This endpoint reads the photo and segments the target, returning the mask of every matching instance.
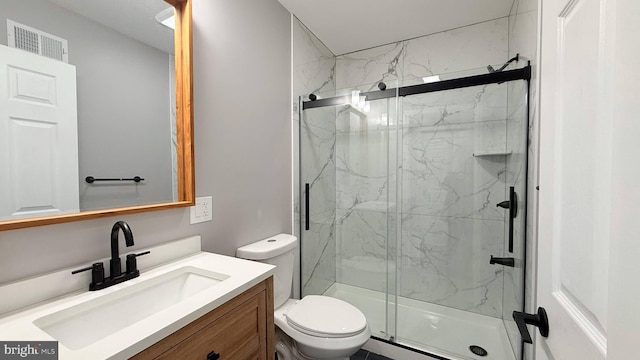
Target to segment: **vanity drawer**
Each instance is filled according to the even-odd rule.
[[[273,355],[269,356],[268,348],[273,348],[273,330],[269,331],[269,326],[273,327],[273,315],[272,280],[270,278],[243,293],[136,355],[131,359],[152,359],[175,360],[186,359],[207,360],[207,355],[213,352],[219,354],[219,360],[231,359],[236,360],[273,359]]]
[[[260,312],[264,313],[265,293],[260,293],[242,304],[235,309],[183,341],[157,358],[162,360],[187,359],[207,359],[207,354],[214,352],[220,354],[220,359],[244,359],[249,355],[242,353],[250,349],[255,349],[260,345],[261,334],[264,334],[266,326],[264,316],[260,316]]]

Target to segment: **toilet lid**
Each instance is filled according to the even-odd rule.
[[[305,297],[289,309],[286,314],[287,322],[291,327],[301,332],[312,336],[338,338],[353,336],[358,334],[365,330],[367,324],[366,319],[362,312],[350,304],[338,299],[325,296],[310,295]]]

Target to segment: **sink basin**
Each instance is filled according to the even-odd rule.
[[[210,288],[230,277],[227,275],[187,266],[172,271],[156,277],[124,288],[108,294],[34,320],[33,324],[70,349],[74,350],[81,349],[150,316],[170,307],[192,296]]]

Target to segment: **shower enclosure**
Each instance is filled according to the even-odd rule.
[[[520,61],[501,71],[486,68],[425,78],[421,84],[382,82],[301,97],[299,105],[299,223],[301,271],[300,283],[301,295],[322,294],[342,299],[358,307],[365,314],[375,339],[445,358],[514,360],[522,358],[521,337],[512,318],[513,311],[522,311],[524,306],[525,232],[528,111],[528,86],[531,70],[525,61]]]

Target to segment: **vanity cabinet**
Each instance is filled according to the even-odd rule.
[[[182,328],[131,358],[135,360],[151,359],[174,360],[274,360],[275,349],[274,344],[273,297],[273,281],[270,277]]]

